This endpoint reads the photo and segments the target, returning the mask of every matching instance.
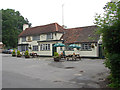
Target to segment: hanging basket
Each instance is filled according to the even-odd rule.
[[[94,45],[91,45],[92,48],[94,48]]]
[[[29,47],[29,49],[32,49],[32,47]]]

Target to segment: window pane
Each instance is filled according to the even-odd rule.
[[[50,44],[48,44],[48,50],[50,50]]]
[[[51,33],[47,34],[47,39],[53,39],[53,35],[54,34]]]
[[[40,44],[40,49],[42,52],[42,44]]]
[[[22,37],[22,42],[25,42],[26,41],[26,37]]]
[[[91,43],[85,43],[83,44],[82,45],[82,50],[91,50]]]
[[[50,44],[41,44],[40,46],[40,50],[43,51],[49,51],[50,49]]]
[[[40,36],[39,35],[37,36],[33,36],[33,41],[36,40],[40,40]]]
[[[44,52],[46,48],[45,45],[46,44],[43,44],[43,48]]]
[[[28,46],[21,46],[21,51],[25,51],[28,50]]]
[[[38,51],[38,46],[33,46],[33,51]]]

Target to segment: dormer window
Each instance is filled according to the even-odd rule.
[[[53,39],[53,33],[48,33],[47,35],[47,39]]]
[[[22,42],[25,42],[26,41],[26,37],[22,37]]]
[[[33,36],[33,41],[40,40],[40,36],[38,34],[37,36]]]

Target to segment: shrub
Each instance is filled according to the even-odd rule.
[[[18,55],[20,55],[20,51],[18,49],[17,54]]]
[[[16,54],[15,50],[13,50],[12,55],[12,56],[16,56]]]
[[[108,85],[111,87],[120,87],[120,68],[119,70],[120,64],[120,54],[116,53],[111,53],[107,56],[109,60],[107,60],[109,61],[105,64],[109,66],[107,66],[111,71],[111,78],[110,79],[112,83]]]
[[[56,52],[54,52],[54,54],[53,58],[60,58],[60,55]]]
[[[109,2],[105,5],[104,9],[105,13],[104,12],[103,16],[99,15],[97,15],[96,19],[95,17],[96,22],[95,22],[98,26],[99,27],[98,30],[101,34],[103,36],[102,38],[104,49],[106,60],[105,65],[106,63],[106,66],[110,69],[111,79],[110,77],[111,84],[109,84],[109,88],[110,87],[120,88],[120,68],[119,70],[120,66],[120,47],[119,49],[120,43],[120,7],[119,9],[120,5],[120,1],[118,2]]]
[[[58,56],[60,55],[56,52],[54,52],[54,56]]]
[[[25,53],[25,56],[30,56],[28,51],[26,49]]]
[[[19,49],[17,52],[17,57],[21,57],[22,55],[21,56]]]

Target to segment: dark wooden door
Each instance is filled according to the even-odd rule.
[[[55,45],[53,43],[52,48],[52,56],[54,56],[54,52],[57,52],[57,48],[53,46]]]

